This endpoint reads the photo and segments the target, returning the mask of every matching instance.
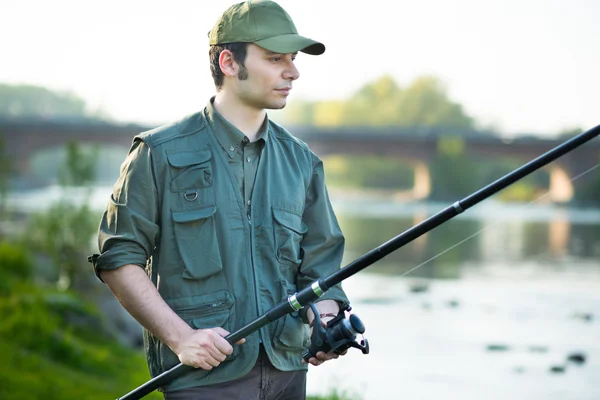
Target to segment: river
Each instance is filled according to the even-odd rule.
[[[509,205],[487,200],[346,280],[343,285],[354,306],[353,310],[364,322],[371,351],[367,356],[352,348],[343,359],[309,369],[309,393],[328,393],[334,389],[364,400],[397,399],[491,399],[536,399],[600,399],[600,239],[600,211],[573,209],[548,205]],[[447,204],[393,202],[383,199],[349,199],[337,197],[333,202],[347,238],[346,265],[356,258],[443,209]]]
[[[356,313],[364,321],[371,352],[367,356],[354,349],[337,361],[309,368],[308,389],[309,394],[328,394],[334,390],[361,400],[402,399],[491,399],[591,400],[600,398],[600,242],[600,209],[586,210],[542,204],[527,205],[498,203],[488,199],[345,281],[344,286]],[[347,240],[344,265],[441,210],[449,204],[395,202],[382,197],[362,198],[337,194],[331,198]],[[28,211],[40,210],[62,195],[58,186],[10,195],[9,205]],[[91,193],[92,207],[103,209],[111,187],[98,187]],[[73,191],[72,198],[82,198],[82,191]]]

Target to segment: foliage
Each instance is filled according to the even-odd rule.
[[[579,204],[585,206],[598,206],[600,203],[600,174],[596,173],[586,176],[576,182],[576,196],[575,201]]]
[[[12,171],[12,166],[10,160],[5,153],[5,148],[4,139],[0,136],[0,215],[2,215],[4,211],[5,205],[5,200],[8,190],[9,181]]]
[[[438,78],[426,76],[415,79],[407,88],[400,87],[391,76],[385,75],[374,81],[366,84],[347,100],[341,101],[300,102],[292,103],[285,113],[286,122],[296,124],[323,126],[357,125],[376,126],[442,126],[450,128],[472,128],[474,119],[465,114],[461,105],[452,101],[448,96],[446,88]]]
[[[523,181],[520,181],[513,184],[504,190],[498,193],[498,199],[505,201],[526,202],[533,200],[539,192],[535,188],[534,186]]]
[[[56,270],[57,283],[60,288],[65,289],[76,283],[83,273],[87,273],[89,269],[80,268],[82,263],[89,251],[91,239],[97,228],[99,216],[90,209],[89,202],[89,186],[93,181],[95,173],[95,157],[85,153],[76,142],[70,142],[67,148],[67,158],[61,176],[63,191],[62,199],[58,202],[51,204],[45,212],[33,215],[28,226],[26,239],[33,249],[49,257]],[[71,186],[83,186],[84,198],[80,204],[75,203],[70,196],[72,189],[66,187]]]
[[[413,183],[413,173],[411,167],[402,161],[391,159],[387,159],[374,156],[329,156],[324,158],[326,178],[329,186],[333,187],[354,188],[382,188],[398,190],[411,187]]]
[[[9,294],[19,282],[27,280],[31,278],[31,273],[33,268],[33,264],[30,255],[24,245],[16,245],[12,244],[7,241],[2,241],[0,244],[0,276],[3,276],[0,280],[0,295]]]
[[[583,133],[583,129],[580,127],[574,127],[572,128],[563,129],[563,130],[559,132],[558,137],[566,140],[571,138],[582,133]]]
[[[84,100],[72,93],[64,92],[57,92],[42,87],[30,85],[14,85],[0,84],[0,115],[12,117],[29,117],[33,116],[44,117],[80,117],[85,115],[86,104]]]
[[[109,356],[106,360],[96,366],[94,371],[83,371],[72,367],[62,362],[49,359],[40,354],[19,348],[10,341],[1,341],[0,346],[0,382],[0,398],[15,400],[43,399],[48,400],[67,400],[72,399],[101,400],[115,398],[129,392],[149,379],[149,375],[145,368],[143,355],[123,348],[113,347],[108,343],[104,346],[97,346],[97,350],[106,352]],[[104,369],[111,369],[113,365],[120,366],[118,373],[110,376],[104,373]],[[161,394],[154,392],[144,398],[157,400],[164,398]]]
[[[62,91],[52,90],[44,87],[26,84],[20,85],[0,84],[0,117],[9,118],[27,118],[56,119],[77,119],[110,120],[111,118],[105,110],[101,108],[94,110],[89,110],[88,106],[84,100],[76,94],[68,91]]]
[[[90,152],[83,151],[83,150],[77,141],[69,141],[66,146],[66,158],[65,165],[59,171],[59,181],[62,186],[84,186],[91,185],[95,179],[95,166],[98,152],[98,148],[93,148]]]
[[[103,321],[95,306],[84,301],[74,292],[60,292],[55,289],[49,289],[32,281],[32,263],[28,248],[22,245],[5,241],[0,244],[0,272],[2,276],[0,295],[0,349],[0,398],[5,399],[97,399],[114,398],[127,392],[148,380],[149,375],[141,352],[130,350],[116,344],[114,339],[104,327]],[[148,398],[162,398],[158,393]]]
[[[27,243],[35,250],[50,258],[52,267],[56,268],[55,278],[59,287],[65,289],[70,287],[80,279],[84,273],[87,277],[90,268],[82,268],[82,263],[89,251],[92,235],[97,229],[99,216],[91,210],[88,204],[77,205],[65,197],[62,201],[52,204],[45,212],[36,214],[32,217],[27,230]]]

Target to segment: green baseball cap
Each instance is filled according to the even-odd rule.
[[[209,45],[215,45],[238,42],[253,43],[272,52],[284,54],[294,53],[300,51],[308,54],[317,55],[324,54],[325,46],[321,43],[305,37],[298,34],[297,30],[290,16],[280,5],[272,1],[260,0],[250,0],[230,6],[219,18],[209,34]]]

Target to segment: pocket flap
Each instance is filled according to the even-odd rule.
[[[185,151],[167,154],[168,161],[171,166],[178,168],[187,167],[193,165],[200,164],[209,161],[211,158],[211,152],[208,150],[192,150],[190,151]]]
[[[277,208],[272,208],[274,219],[280,224],[297,233],[303,235],[308,229],[303,222],[301,217],[296,214],[286,210]]]
[[[197,318],[200,316],[205,315],[213,311],[229,310],[234,303],[233,296],[228,290],[219,290],[214,292],[206,294],[180,298],[170,299],[166,299],[165,301],[176,313],[189,315],[193,318]]]
[[[172,213],[174,222],[181,223],[189,222],[201,219],[207,218],[215,214],[217,210],[217,205],[213,206],[207,207],[201,209],[184,211],[173,211]]]

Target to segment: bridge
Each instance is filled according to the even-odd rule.
[[[445,145],[458,146],[462,155],[479,159],[508,158],[518,159],[524,164],[563,142],[566,139],[542,139],[534,137],[519,137],[508,140],[489,132],[473,131],[451,131],[447,129],[422,127],[348,127],[328,128],[299,126],[290,127],[290,131],[303,140],[321,157],[334,154],[355,155],[373,155],[399,158],[413,166],[414,184],[410,196],[415,199],[426,199],[431,192],[432,185],[429,164],[439,153],[439,149]],[[81,143],[129,147],[134,135],[151,128],[133,124],[118,124],[84,120],[74,121],[14,120],[0,120],[0,140],[4,146],[4,152],[12,161],[15,176],[23,178],[27,176],[30,170],[29,162],[34,154],[45,149],[63,146],[71,140],[76,140]],[[570,178],[597,164],[600,159],[600,141],[594,140],[555,161],[546,167],[550,177],[549,199],[555,202],[568,202],[575,194]]]

